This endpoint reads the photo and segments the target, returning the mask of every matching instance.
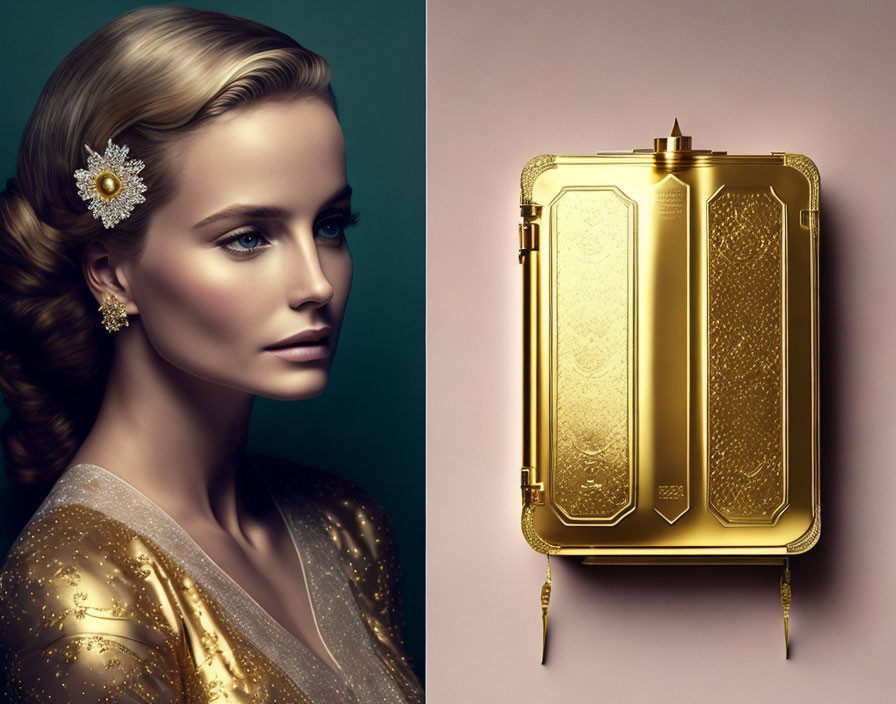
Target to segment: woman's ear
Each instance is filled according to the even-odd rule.
[[[95,240],[86,247],[82,260],[82,267],[86,282],[95,299],[101,304],[104,293],[111,293],[124,305],[128,315],[135,315],[139,313],[137,306],[130,293],[124,267],[113,265],[112,256],[105,244]]]

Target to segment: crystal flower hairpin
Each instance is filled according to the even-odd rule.
[[[87,168],[75,171],[74,176],[79,195],[88,204],[88,208],[96,219],[100,219],[105,228],[109,229],[130,216],[135,205],[146,201],[143,195],[147,188],[139,174],[145,165],[141,160],[134,159],[128,160],[129,147],[115,145],[110,138],[104,154],[99,154],[85,144],[85,148],[89,154]]]

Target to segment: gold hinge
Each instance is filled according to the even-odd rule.
[[[521,484],[522,498],[524,505],[542,505],[545,503],[544,490],[544,485],[540,482],[534,484],[530,483],[531,477],[534,473],[534,468],[530,467],[523,467],[521,471]]]
[[[520,205],[521,215],[521,221],[519,225],[519,262],[522,263],[524,256],[527,252],[537,250],[539,245],[539,224],[532,221],[541,217],[542,206],[529,203]]]

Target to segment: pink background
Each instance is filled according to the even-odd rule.
[[[894,425],[896,314],[894,192],[896,2],[642,2],[429,0],[428,131],[428,505],[428,702],[658,701],[791,702],[893,701],[896,678],[896,574],[893,541],[896,531],[896,429]],[[785,662],[776,567],[587,568],[568,560],[555,560],[549,665],[540,668],[540,591],[546,561],[527,546],[519,530],[521,273],[516,260],[519,172],[528,158],[541,153],[573,154],[651,146],[653,137],[666,134],[675,115],[698,147],[738,153],[801,152],[813,157],[821,172],[823,536],[819,547],[793,562],[792,658]]]

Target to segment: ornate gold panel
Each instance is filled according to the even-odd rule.
[[[786,207],[771,188],[733,188],[724,186],[707,202],[708,356],[708,508],[724,525],[773,524],[787,506],[786,357]]]
[[[636,464],[633,450],[635,429],[632,408],[634,393],[634,271],[636,219],[636,203],[616,188],[571,188],[564,189],[551,204],[553,223],[553,352],[552,356],[553,400],[553,465],[551,493],[553,503],[567,518],[599,523],[616,523],[635,506]]]

